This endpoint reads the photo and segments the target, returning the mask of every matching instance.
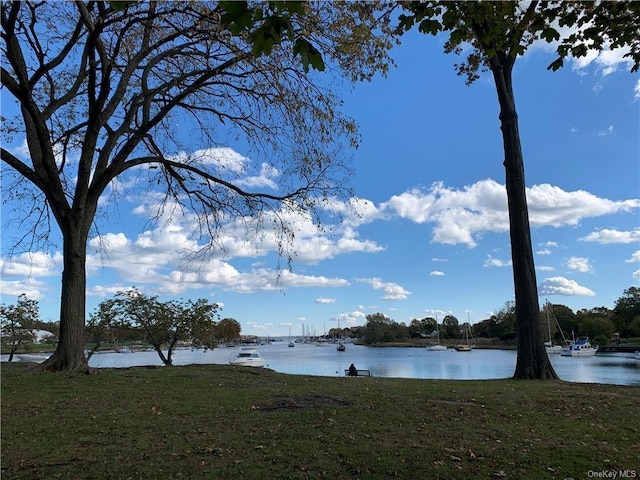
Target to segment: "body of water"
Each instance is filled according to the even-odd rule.
[[[457,352],[451,349],[443,351],[429,351],[424,348],[372,347],[348,344],[345,352],[338,352],[335,345],[318,346],[313,344],[296,343],[294,348],[288,347],[287,342],[277,342],[256,347],[266,361],[266,367],[281,373],[326,376],[342,376],[352,362],[358,369],[368,369],[374,377],[471,380],[476,379],[498,379],[511,377],[515,371],[516,351],[476,349],[471,352]],[[559,377],[566,381],[640,386],[640,362],[628,354],[603,354],[590,357],[576,358],[550,354],[551,361]],[[156,351],[142,351],[131,353],[99,352],[93,355],[89,363],[94,368],[121,368],[133,366],[162,365]],[[227,364],[240,348],[220,347],[209,351],[184,349],[175,350],[174,355],[174,365],[199,364]],[[6,355],[1,360],[6,361]]]

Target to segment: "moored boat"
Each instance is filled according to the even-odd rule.
[[[589,337],[580,337],[572,343],[563,348],[561,352],[561,356],[592,356],[596,354],[598,350],[598,346],[592,346],[588,338]]]
[[[427,350],[432,351],[445,350],[448,348],[444,345],[440,344],[439,330],[437,322],[437,318],[436,320],[436,324],[437,342],[433,343],[433,342],[429,344],[426,348]]]
[[[230,364],[240,366],[260,367],[264,367],[266,363],[264,359],[260,355],[259,351],[257,349],[249,348],[244,348],[240,350],[236,356],[230,360]]]
[[[41,363],[48,359],[50,355],[32,354],[18,354],[20,355],[16,355],[20,360],[22,362]]]

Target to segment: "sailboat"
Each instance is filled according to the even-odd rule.
[[[548,341],[545,341],[545,346],[547,354],[561,354],[563,347],[560,345],[554,345],[552,341],[551,330],[550,322],[551,322],[550,318],[550,314],[551,306],[547,300],[545,306],[546,317],[548,326]],[[558,329],[562,334],[562,331],[558,324]],[[557,324],[557,318],[556,321]]]
[[[437,342],[435,343],[431,343],[425,348],[430,351],[446,350],[448,348],[440,343],[439,330],[438,324],[436,318],[436,324]]]
[[[346,351],[346,347],[344,343],[342,341],[342,332],[340,328],[340,322],[338,319],[338,328],[340,336],[339,343],[338,341],[337,351],[342,352]]]
[[[295,347],[295,343],[291,340],[291,325],[289,325],[289,340],[288,347]]]
[[[470,352],[475,347],[469,343],[469,333],[470,325],[469,318],[468,316],[468,320],[464,327],[464,331],[465,343],[463,344],[459,344],[454,347],[456,351],[463,352]]]

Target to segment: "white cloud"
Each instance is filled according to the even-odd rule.
[[[351,312],[347,312],[339,314],[333,319],[342,326],[353,326],[360,325],[364,323],[366,319],[366,314],[360,311],[355,311]]]
[[[588,258],[582,257],[571,257],[566,260],[565,265],[571,270],[576,271],[581,273],[585,273],[593,271],[593,269]]]
[[[573,68],[579,72],[591,65],[595,66],[596,70],[600,72],[602,76],[606,76],[616,71],[620,65],[624,68],[630,68],[633,64],[631,57],[624,57],[625,54],[629,52],[629,47],[609,49],[609,45],[607,43],[601,51],[589,50],[586,56],[577,58],[572,58]]]
[[[280,173],[278,169],[265,163],[262,163],[260,173],[254,176],[249,176],[245,178],[237,180],[234,183],[239,186],[258,188],[267,188],[277,190],[279,185],[273,180],[279,177]]]
[[[550,248],[553,247],[558,247],[558,243],[554,241],[546,241],[548,242],[543,242],[538,245],[546,247]]]
[[[634,90],[634,100],[640,100],[640,79],[638,79],[635,85]]]
[[[544,255],[551,255],[552,251],[551,250],[547,248],[548,249],[544,249],[536,251],[536,254],[539,255],[543,256]]]
[[[40,281],[31,278],[27,280],[18,280],[14,281],[0,280],[0,290],[2,297],[11,296],[17,297],[22,294],[25,294],[29,299],[40,300],[46,298],[45,293],[47,286],[46,284]]]
[[[550,277],[545,279],[538,287],[539,295],[554,295],[577,296],[595,296],[595,292],[586,287],[580,285],[576,282],[560,276],[555,277]]]
[[[439,271],[435,270],[437,271],[433,271],[428,275],[433,276],[445,276],[445,273],[441,271]]]
[[[602,229],[591,233],[586,236],[579,239],[580,241],[595,242],[602,244],[625,244],[629,243],[640,242],[640,228],[629,231],[621,231],[614,229]]]
[[[536,270],[541,271],[554,271],[555,269],[554,267],[550,266],[536,266]]]
[[[636,263],[640,262],[640,250],[636,250],[628,260],[625,260],[625,263]]]
[[[47,277],[61,274],[63,258],[61,252],[57,252],[52,255],[44,252],[27,252],[21,254],[0,260],[0,272],[3,277]]]
[[[509,228],[505,187],[494,180],[486,179],[458,190],[446,187],[441,182],[435,183],[427,190],[411,189],[399,195],[395,195],[381,205],[381,209],[389,213],[416,223],[434,223],[432,239],[433,243],[456,244],[462,243],[473,249],[477,244],[477,237],[486,232],[507,232]],[[577,225],[584,218],[601,216],[618,212],[626,212],[640,207],[640,200],[636,199],[616,201],[601,198],[584,191],[567,192],[558,187],[543,183],[527,189],[527,195],[531,227]]]
[[[382,289],[384,293],[382,299],[385,300],[400,300],[407,299],[412,292],[408,291],[401,286],[397,284],[389,282],[384,282],[379,278],[365,278],[357,280],[360,282],[369,284],[376,290]]]
[[[242,155],[229,147],[214,147],[194,151],[193,153],[189,155],[183,152],[177,155],[176,160],[185,162],[188,161],[196,162],[205,165],[212,165],[226,172],[241,173],[245,172],[251,161],[249,158]]]
[[[448,259],[439,258],[435,258],[435,257],[431,259],[434,262],[448,262]]]
[[[483,266],[486,267],[505,267],[513,265],[511,260],[506,260],[506,261],[493,258],[491,255],[487,255],[488,258],[485,261]]]
[[[597,136],[601,137],[609,135],[613,133],[614,129],[614,128],[611,124],[607,129],[603,129],[598,131],[597,134]]]
[[[315,303],[324,304],[332,304],[336,302],[336,300],[335,298],[331,298],[319,297],[317,299],[316,297]]]

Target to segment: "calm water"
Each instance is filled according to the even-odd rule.
[[[512,377],[515,368],[516,352],[504,350],[477,350],[467,353],[452,351],[428,351],[423,348],[409,348],[391,347],[377,348],[347,344],[346,352],[337,352],[335,345],[323,346],[298,343],[291,349],[285,341],[257,347],[269,368],[281,373],[326,376],[342,376],[352,362],[360,369],[369,369],[374,377],[422,378],[427,379],[495,379]],[[640,362],[623,353],[582,358],[564,357],[557,355],[549,356],[558,375],[566,381],[640,386]],[[132,353],[96,353],[90,360],[90,367],[124,367],[162,364],[154,351]],[[194,364],[226,364],[239,348],[220,347],[209,351],[182,349],[174,352],[174,365]]]

